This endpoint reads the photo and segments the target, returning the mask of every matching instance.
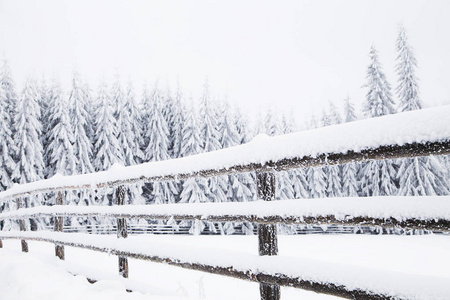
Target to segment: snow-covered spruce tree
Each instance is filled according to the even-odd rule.
[[[136,165],[134,164],[141,163],[144,159],[144,155],[141,149],[142,141],[142,129],[141,116],[136,103],[134,89],[131,82],[128,83],[126,88],[125,95],[122,91],[118,77],[112,86],[111,97],[114,107],[114,114],[116,122],[117,132],[117,138],[121,152],[121,156],[123,159],[124,166]]]
[[[204,85],[202,95],[200,99],[200,137],[202,141],[201,147],[204,152],[216,151],[222,148],[219,139],[218,123],[215,116],[215,112],[211,104],[208,81]],[[207,196],[210,202],[225,202],[227,199],[226,195],[227,185],[227,176],[215,176],[207,179],[208,185]]]
[[[39,138],[42,133],[42,127],[39,121],[40,115],[40,111],[38,103],[38,95],[35,81],[28,78],[17,102],[16,110],[14,120],[16,131],[14,135],[14,142],[16,146],[16,152],[15,156],[17,160],[17,164],[12,176],[16,182],[21,184],[42,179],[43,164],[43,160],[42,156],[43,152],[42,145]]]
[[[5,57],[1,60],[0,77],[0,86],[4,93],[5,101],[5,111],[9,114],[10,118],[10,123],[9,127],[14,135],[13,117],[16,111],[16,107],[18,99],[15,88],[15,85],[9,64]]]
[[[179,84],[178,84],[175,96],[173,108],[173,112],[172,116],[173,118],[171,122],[173,125],[171,135],[171,139],[173,143],[172,148],[172,158],[176,158],[180,157],[182,141],[182,133],[184,125],[185,120],[185,108],[183,104],[183,95],[182,90]]]
[[[16,148],[15,156],[17,163],[13,172],[12,177],[15,182],[21,184],[36,181],[43,178],[43,151],[41,142],[39,138],[42,132],[42,127],[39,121],[40,115],[40,111],[38,103],[38,95],[36,83],[33,79],[27,79],[21,94],[17,102],[14,122],[16,130],[14,134],[14,141]],[[25,199],[24,207],[33,207],[43,204],[43,195],[36,195]],[[39,227],[43,226],[43,222],[31,220],[31,230],[35,230]]]
[[[240,199],[237,201],[254,201],[256,198],[256,179],[254,173],[242,173],[237,175],[237,179],[241,186],[234,187],[235,198]],[[237,132],[239,139],[239,144],[247,143],[250,139],[250,135],[248,132],[248,127],[247,118],[242,117],[240,110],[236,109],[235,116],[235,121]],[[248,235],[252,235],[254,231],[254,225],[250,222],[242,222],[241,225],[241,229],[243,233]]]
[[[399,186],[398,194],[404,196],[421,196],[444,195],[448,195],[450,191],[449,190],[445,175],[447,171],[444,166],[443,162],[437,159],[437,157],[431,156],[429,157],[424,157],[409,159],[403,159],[400,165],[398,172],[400,181]]]
[[[381,68],[381,65],[378,60],[378,53],[372,45],[369,57],[371,61],[366,74],[367,82],[365,86],[368,90],[363,108],[364,113],[367,118],[376,117],[395,113],[394,104],[391,95],[391,88]],[[393,195],[397,193],[396,176],[396,170],[393,162],[388,160],[383,160],[379,161],[371,161],[363,164],[358,175],[360,186],[359,190],[361,196],[382,196]]]
[[[372,45],[369,56],[371,61],[368,67],[366,75],[367,83],[363,86],[369,89],[366,95],[366,99],[363,106],[363,111],[366,117],[369,118],[381,116],[395,113],[394,102],[391,95],[391,87],[387,80],[380,63],[378,59],[378,53]]]
[[[342,197],[342,167],[338,165],[330,165],[324,168],[324,172],[327,177],[327,197]],[[342,123],[342,119],[333,102],[329,102],[329,108],[328,119],[330,125],[336,125]]]
[[[86,83],[82,82],[78,73],[74,71],[72,76],[72,82],[68,97],[68,106],[70,110],[70,118],[73,135],[73,146],[76,164],[76,168],[73,174],[84,174],[94,172],[93,161],[93,122],[94,112],[92,111],[94,102],[90,95],[90,91]],[[95,191],[83,190],[76,190],[76,197],[73,198],[74,203],[80,205],[91,205],[95,204]],[[73,218],[71,223],[76,224],[85,224],[89,223],[92,225],[96,224],[95,218]]]
[[[46,126],[44,152],[47,163],[46,169],[46,176],[49,178],[56,174],[65,175],[74,175],[76,171],[76,158],[74,154],[73,143],[74,140],[70,118],[70,110],[68,109],[67,98],[64,96],[58,81],[54,80],[48,89],[46,95],[48,98],[46,116],[45,122]],[[78,204],[79,199],[74,192],[70,191],[65,193],[64,201],[70,205]],[[78,218],[73,218],[73,220],[66,220],[66,224],[70,224],[74,226],[78,226],[84,222],[78,220]],[[47,199],[47,202],[54,203],[56,194],[52,193]],[[47,225],[51,225],[49,221]]]
[[[405,195],[422,196],[429,195],[445,195],[449,193],[449,187],[446,178],[445,162],[439,157],[432,157],[427,157],[407,159],[400,160],[400,166],[398,172],[399,188],[398,195]],[[408,42],[406,32],[402,25],[400,26],[397,41],[397,61],[396,70],[398,78],[398,85],[396,90],[400,100],[399,105],[399,111],[403,112],[422,109],[423,104],[419,96],[419,89],[418,82],[415,75],[415,71],[417,64],[413,49]]]
[[[398,85],[396,89],[399,99],[399,105],[398,110],[402,112],[406,111],[410,111],[423,108],[423,104],[419,95],[419,89],[417,79],[415,74],[415,70],[417,67],[417,62],[415,57],[413,48],[409,45],[406,32],[403,26],[400,26],[396,46],[397,50],[396,67],[395,69],[398,77]]]
[[[15,168],[15,163],[13,158],[13,154],[15,151],[15,145],[13,139],[11,128],[11,116],[8,110],[8,105],[7,100],[6,93],[4,89],[0,88],[0,191],[6,190],[12,186],[12,181],[11,177],[12,173]]]
[[[186,114],[186,117],[182,133],[183,138],[182,140],[180,156],[184,157],[200,153],[201,151],[201,142],[197,118],[193,105],[192,103]],[[205,178],[191,178],[184,181],[182,191],[180,197],[180,203],[202,203],[209,202],[206,191],[208,190],[207,181]],[[203,221],[196,221],[191,223],[190,233],[198,235],[206,227]],[[190,222],[183,222],[179,225],[190,224]]]
[[[15,145],[11,140],[14,135],[15,131],[13,126],[13,122],[17,100],[17,95],[15,89],[15,85],[12,76],[8,61],[3,57],[0,62],[0,92],[1,110],[3,110],[0,122],[0,126],[2,126],[0,137],[1,138],[0,155],[2,155],[0,168],[2,169],[0,176],[0,190],[11,187],[12,181],[12,172],[15,167],[15,162],[10,160],[13,158],[15,151]],[[12,228],[17,228],[17,222],[5,220],[3,229],[8,230]],[[3,210],[15,209],[15,204],[10,207],[11,201],[3,204]]]
[[[231,113],[230,108],[228,103],[224,102],[221,106],[221,113],[219,129],[219,137],[222,148],[232,147],[240,144],[242,139],[238,133],[236,121],[235,117]],[[253,200],[253,195],[247,185],[251,180],[248,175],[242,174],[237,175],[228,175],[227,185],[223,187],[228,200],[231,202],[245,202]],[[226,234],[233,234],[235,231],[235,224],[231,222],[226,222],[223,226],[223,232]]]
[[[345,197],[354,197],[358,196],[358,185],[357,178],[358,170],[362,165],[357,163],[353,162],[352,163],[348,163],[342,166],[342,195]],[[357,118],[354,107],[350,100],[348,95],[344,100],[344,122],[354,122]]]
[[[114,109],[107,91],[107,87],[105,82],[101,82],[99,88],[98,87],[97,104],[95,115],[94,162],[93,164],[96,171],[102,171],[110,169],[115,163],[123,163],[121,152],[117,138],[117,128],[116,121],[114,117]],[[111,205],[113,202],[113,197],[114,191],[109,187],[98,193],[93,201],[100,205]],[[108,224],[109,227],[113,226],[114,222],[111,218],[105,220],[101,220],[102,224]]]
[[[69,95],[69,105],[71,112],[71,122],[73,130],[74,142],[73,146],[77,164],[76,167],[76,174],[84,174],[93,172],[94,170],[92,163],[93,159],[93,155],[92,144],[88,133],[92,131],[91,117],[88,110],[87,97],[86,99],[87,93],[80,80],[78,73],[74,72],[72,82],[72,86]]]
[[[291,182],[289,174],[286,172],[278,172],[275,174],[276,178],[276,196],[275,194],[276,199],[290,199],[294,198],[294,193],[293,186]],[[278,120],[271,109],[269,109],[266,114],[264,119],[265,133],[270,136],[274,136],[277,135],[282,134],[284,129],[278,124]]]
[[[222,116],[220,124],[219,134],[220,144],[223,148],[227,148],[235,146],[240,143],[240,138],[238,134],[234,118],[231,116],[230,109],[228,103],[224,103],[221,114]],[[227,196],[228,201],[238,201],[240,200],[235,198],[234,190],[240,185],[235,175],[228,175],[228,186],[225,192]]]
[[[50,87],[47,84],[46,80],[43,76],[38,87],[38,102],[40,109],[40,119],[39,121],[42,125],[42,133],[40,137],[41,143],[44,150],[44,154],[43,158],[44,162],[44,173],[43,171],[44,178],[48,178],[50,169],[49,166],[49,160],[46,154],[46,148],[48,148],[48,134],[49,121],[48,123],[49,117],[49,101],[50,103],[49,95],[50,97],[49,91]]]
[[[151,106],[148,112],[149,116],[146,132],[145,133],[148,143],[144,152],[146,162],[147,161],[158,161],[170,159],[169,150],[169,132],[167,124],[162,112],[163,101],[158,87],[156,87],[152,94]],[[153,182],[152,199],[154,204],[175,203],[177,191],[173,182],[169,181],[165,182]]]
[[[141,148],[143,144],[143,129],[140,112],[136,103],[134,89],[131,81],[129,81],[126,88],[124,101],[122,109],[119,113],[116,109],[116,113],[120,117],[117,119],[119,136],[118,137],[119,146],[122,150],[122,157],[125,165],[128,166],[142,163],[144,160],[144,154]],[[137,205],[145,204],[145,199],[142,194],[142,184],[136,184],[134,185],[129,185],[128,192],[129,203]]]
[[[95,152],[94,166],[96,171],[108,170],[113,164],[122,162],[122,157],[117,138],[117,128],[116,121],[114,117],[114,111],[109,97],[107,91],[106,83],[102,82],[99,87],[98,92],[98,106],[95,115],[95,135],[94,154]]]
[[[328,113],[330,124],[332,125],[336,125],[342,123],[342,118],[336,107],[334,103],[330,101],[329,104],[329,115]]]
[[[169,134],[167,138],[168,140],[168,152],[170,157],[173,157],[173,146],[174,142],[172,139],[173,135],[173,131],[174,123],[173,125],[174,117],[174,110],[175,100],[172,94],[171,90],[169,86],[167,86],[164,95],[161,94],[161,112],[164,119],[167,125],[168,132]]]
[[[270,136],[274,136],[280,134],[281,131],[279,127],[278,121],[272,109],[268,109],[264,118],[265,133]]]
[[[321,127],[326,127],[331,125],[331,122],[330,117],[326,110],[324,108],[322,111],[321,121],[320,119],[321,125]]]
[[[319,167],[315,168],[311,167],[307,169],[307,177],[309,190],[309,194],[311,198],[322,198],[326,197],[327,188],[326,183],[326,177],[324,173],[323,168]]]
[[[285,171],[281,172],[276,172],[276,186],[277,184],[276,193],[276,198],[284,200],[287,199],[294,199],[295,197],[294,192],[294,188],[293,184],[291,180],[294,179],[293,171]],[[280,134],[286,134],[291,133],[293,129],[293,125],[288,123],[285,115],[283,113],[282,117],[280,129]]]
[[[348,95],[344,100],[344,122],[351,122],[357,120],[357,115],[356,117],[355,109],[353,104],[350,100],[350,98]]]
[[[73,144],[74,140],[67,101],[62,92],[59,82],[54,81],[51,86],[48,92],[49,99],[48,108],[47,130],[46,137],[47,143],[44,151],[49,163],[47,173],[49,178],[50,177],[56,174],[67,175],[72,175],[76,173],[76,159],[74,152]]]

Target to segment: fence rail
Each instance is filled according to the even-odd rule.
[[[64,246],[71,246],[111,253],[119,256],[119,272],[124,278],[129,276],[127,257],[165,263],[182,267],[259,282],[261,299],[273,300],[280,299],[280,286],[290,286],[351,299],[402,299],[406,296],[360,287],[354,288],[341,283],[323,279],[309,280],[280,272],[275,274],[259,272],[257,267],[241,270],[232,264],[225,266],[193,262],[161,254],[157,255],[123,250],[105,246],[72,241],[73,235],[62,232],[63,217],[101,215],[102,211],[69,211],[60,205],[64,203],[63,191],[109,187],[116,187],[115,203],[120,206],[119,211],[109,211],[103,215],[117,219],[117,237],[125,242],[127,235],[127,218],[198,220],[213,222],[241,222],[245,221],[258,223],[259,256],[274,256],[278,255],[277,224],[323,224],[364,225],[434,230],[448,232],[450,228],[450,207],[446,204],[443,214],[438,213],[425,216],[392,215],[377,216],[353,214],[351,210],[343,214],[279,214],[273,213],[265,215],[247,213],[235,214],[220,212],[213,214],[204,212],[188,213],[174,210],[163,213],[127,213],[124,204],[125,186],[134,183],[174,180],[235,174],[245,172],[255,172],[258,198],[270,208],[279,205],[279,201],[270,203],[275,197],[275,172],[298,168],[317,167],[362,161],[450,154],[450,105],[448,107],[379,118],[324,128],[304,133],[278,137],[218,151],[185,158],[147,164],[91,174],[67,177],[59,177],[15,187],[0,194],[0,201],[16,200],[18,211],[0,214],[0,219],[19,219],[21,233],[0,233],[0,238],[22,239],[22,251],[28,251],[27,239],[54,243],[56,255],[64,260]],[[47,210],[31,209],[21,209],[21,198],[35,194],[57,192],[58,206]],[[54,237],[25,232],[24,220],[44,216],[55,217]],[[319,146],[310,148],[304,144],[320,142]],[[361,138],[362,142],[347,144],[356,137]],[[336,140],[335,135],[344,137]],[[398,119],[402,120],[400,129]],[[301,205],[307,202],[297,202]]]

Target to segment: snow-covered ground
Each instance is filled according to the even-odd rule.
[[[20,241],[4,240],[4,249],[0,249],[0,299],[142,299],[184,299],[188,298],[225,299],[259,299],[259,292],[257,284],[236,279],[187,270],[171,266],[130,259],[130,280],[123,280],[117,274],[117,257],[91,251],[66,247],[66,261],[62,262],[54,257],[54,246],[48,243],[30,242],[30,253],[24,254],[20,252]],[[448,270],[450,266],[450,237],[441,235],[411,236],[371,235],[297,235],[297,236],[279,236],[280,255],[320,260],[320,261],[372,268],[376,271],[385,270],[414,275],[429,276],[430,282],[422,282],[427,286],[435,279],[450,280]],[[233,250],[253,254],[257,254],[257,236],[190,236],[148,235],[129,237],[142,243],[143,250],[148,245],[160,242],[169,242],[181,250],[189,245],[226,250]],[[282,299],[331,299],[332,297],[290,288],[282,288]],[[96,284],[89,284],[85,277],[100,279]],[[126,293],[127,288],[136,292]]]

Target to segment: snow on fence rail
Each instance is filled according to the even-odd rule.
[[[272,137],[262,135],[243,145],[187,157],[126,167],[117,167],[107,171],[73,176],[55,176],[50,179],[14,186],[6,191],[0,193],[0,202],[8,199],[37,193],[88,188],[99,188],[139,182],[148,182],[174,180],[182,180],[194,177],[206,177],[238,173],[260,171],[279,171],[316,166],[321,166],[376,159],[383,159],[445,154],[450,154],[450,105],[363,120],[295,133]]]
[[[384,199],[350,199],[278,201],[274,203],[257,202],[245,204],[177,205],[164,205],[146,208],[138,212],[133,208],[120,207],[100,208],[59,207],[27,209],[1,214],[2,218],[18,218],[21,232],[0,233],[0,237],[22,239],[22,251],[28,251],[26,239],[46,241],[56,244],[56,255],[64,260],[64,244],[119,255],[119,271],[125,278],[129,275],[127,257],[150,260],[259,282],[261,299],[274,300],[280,298],[280,285],[291,286],[352,299],[412,299],[425,295],[432,298],[450,295],[447,284],[434,281],[424,290],[409,282],[417,282],[404,274],[405,280],[390,284],[386,281],[371,286],[362,278],[375,278],[378,271],[359,272],[360,276],[353,276],[351,280],[343,280],[341,267],[335,270],[327,265],[320,268],[325,272],[317,274],[314,267],[322,263],[316,262],[309,267],[307,263],[299,265],[286,258],[272,257],[259,257],[255,265],[235,264],[247,260],[242,258],[225,263],[216,261],[218,255],[212,255],[209,261],[193,261],[179,256],[190,249],[169,255],[156,249],[153,253],[125,249],[126,241],[119,241],[115,244],[86,242],[89,236],[76,240],[76,235],[59,233],[25,233],[25,219],[47,214],[55,217],[55,232],[62,232],[63,216],[79,215],[104,214],[117,218],[117,237],[127,238],[126,218],[130,217],[196,219],[215,221],[243,220],[258,222],[259,256],[274,256],[278,253],[276,223],[288,223],[327,224],[332,223],[353,224],[367,224],[448,231],[450,222],[448,202],[446,198],[432,198],[433,205],[426,199],[398,199],[390,203],[382,203]],[[17,207],[21,206],[20,198],[34,194],[57,191],[57,205],[63,204],[63,191],[85,188],[117,187],[115,196],[117,205],[124,205],[125,185],[137,182],[173,180],[248,172],[256,172],[258,200],[273,201],[275,194],[275,171],[379,159],[413,157],[437,154],[450,154],[450,106],[446,106],[371,119],[276,137],[258,137],[248,144],[222,150],[174,160],[148,163],[137,166],[117,168],[104,172],[69,177],[57,176],[50,179],[17,186],[0,194],[0,202],[16,198]],[[289,269],[291,264],[300,267],[300,274]],[[285,259],[289,262],[281,263],[282,268],[270,268]],[[353,267],[346,266],[348,273],[355,271]]]
[[[450,292],[450,286],[446,278],[410,274],[392,271],[385,271],[366,267],[350,266],[344,264],[323,262],[312,259],[307,259],[277,256],[259,256],[237,251],[214,249],[209,249],[193,246],[179,250],[176,244],[165,242],[157,244],[147,243],[144,251],[140,240],[132,240],[116,239],[111,236],[103,236],[84,234],[68,234],[48,232],[10,232],[5,234],[5,238],[25,238],[29,240],[43,241],[67,246],[76,247],[107,253],[118,256],[163,263],[184,268],[212,273],[255,282],[264,282],[276,285],[299,288],[333,295],[351,299],[424,299],[425,294],[427,299],[447,299]]]
[[[320,225],[333,224],[363,226],[378,226],[387,228],[398,227],[406,229],[425,229],[444,232],[450,232],[450,196],[424,196],[420,197],[406,196],[398,197],[358,197],[346,198],[306,199],[244,202],[174,204],[152,205],[114,206],[58,206],[25,208],[0,214],[0,220],[48,217],[80,217],[95,216],[104,217],[164,220],[172,219],[177,220],[198,220],[210,222],[252,222],[262,224],[303,224]]]

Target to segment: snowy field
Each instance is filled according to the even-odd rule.
[[[66,247],[66,261],[63,262],[54,257],[54,246],[48,243],[30,242],[30,253],[24,254],[20,252],[20,241],[4,240],[4,249],[0,249],[0,299],[93,299],[97,300],[112,299],[259,299],[258,284],[231,278],[178,268],[166,265],[130,259],[130,280],[123,280],[117,274],[117,256],[74,248]],[[411,236],[371,235],[298,235],[294,236],[279,236],[279,251],[282,256],[307,258],[328,262],[360,266],[403,273],[429,276],[429,281],[422,284],[427,285],[436,279],[443,280],[450,280],[450,255],[450,237],[441,235]],[[257,254],[257,236],[191,236],[147,235],[129,237],[139,241],[144,249],[146,244],[169,242],[180,249],[190,245]],[[335,297],[326,296],[291,288],[282,288],[282,299],[331,299]],[[88,284],[86,277],[101,279],[94,284]],[[127,293],[125,289],[132,289],[134,293]]]

